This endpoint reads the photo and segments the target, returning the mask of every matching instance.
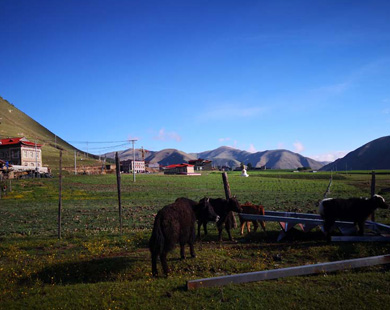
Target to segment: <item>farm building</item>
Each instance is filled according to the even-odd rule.
[[[195,160],[191,160],[190,159],[189,164],[194,165],[194,170],[197,171],[207,171],[212,170],[212,161],[200,158]]]
[[[121,166],[120,170],[126,173],[129,173],[131,170],[132,172],[134,167],[136,173],[144,173],[145,171],[145,161],[141,160],[134,160],[136,161],[130,160],[120,161],[120,166]]]
[[[0,159],[10,164],[28,167],[34,169],[42,167],[42,153],[41,149],[42,145],[28,141],[27,139],[22,137],[23,138],[9,138],[0,140]]]
[[[176,164],[163,167],[164,173],[165,174],[170,174],[189,175],[200,175],[194,173],[194,166],[189,164],[184,163],[182,164]]]

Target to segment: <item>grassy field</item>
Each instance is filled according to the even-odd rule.
[[[349,309],[382,308],[390,302],[390,271],[388,266],[366,268],[312,276],[299,277],[191,291],[185,290],[186,280],[346,259],[387,254],[389,250],[387,243],[326,243],[319,229],[306,233],[294,229],[282,242],[275,242],[280,229],[276,223],[267,223],[267,231],[240,236],[238,228],[233,231],[234,242],[227,241],[227,233],[223,234],[224,242],[218,244],[215,224],[209,224],[209,235],[196,245],[197,258],[180,261],[178,249],[169,254],[169,264],[173,271],[169,277],[151,278],[150,256],[147,245],[155,215],[160,208],[182,196],[197,200],[205,197],[224,197],[221,173],[211,172],[198,177],[151,175],[138,175],[135,184],[131,175],[122,175],[123,235],[119,234],[118,206],[115,175],[79,176],[65,175],[63,182],[63,204],[62,239],[57,238],[58,179],[13,180],[10,184],[13,190],[0,200],[0,309],[233,309],[243,306],[270,309],[321,309],[338,308]],[[228,175],[232,193],[243,203],[247,201],[263,204],[267,210],[314,212],[328,185],[330,174],[326,173],[252,172],[249,178],[241,178],[237,172]],[[370,176],[366,173],[344,174],[334,174],[330,197],[370,196]],[[390,187],[390,174],[378,174],[376,182],[377,190]],[[381,210],[376,213],[377,221],[390,224],[389,210]],[[385,200],[390,201],[390,193],[384,193]]]

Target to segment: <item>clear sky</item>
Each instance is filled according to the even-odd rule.
[[[91,0],[0,0],[0,95],[57,135],[81,149],[97,154],[113,151],[122,142],[94,143],[138,139],[136,146],[156,151],[166,148],[175,148],[189,153],[209,150],[225,145],[252,152],[283,148],[320,160],[332,160],[374,139],[390,134],[390,1],[364,0],[273,1],[187,0],[173,1]],[[129,148],[129,144],[118,148]]]

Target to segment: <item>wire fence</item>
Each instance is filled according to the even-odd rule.
[[[291,178],[291,173],[271,176],[260,173],[250,173],[248,178],[240,177],[239,173],[229,173],[229,182],[232,195],[236,196],[240,203],[250,202],[263,205],[267,211],[291,211],[308,213],[317,213],[318,204],[327,191],[327,197],[370,197],[370,175],[343,177],[334,177],[330,187],[329,174]],[[209,172],[197,177],[171,176],[159,174],[139,175],[135,184],[131,175],[122,175],[122,216],[124,233],[136,230],[151,229],[155,215],[162,207],[173,202],[179,197],[187,197],[194,200],[199,200],[205,197],[224,198],[225,194],[221,174],[216,172]],[[119,219],[118,200],[115,175],[83,176],[67,176],[63,178],[62,199],[62,236],[68,236],[78,234],[119,233]],[[0,202],[0,236],[19,235],[48,235],[55,236],[57,227],[58,193],[59,179],[16,180],[12,181],[12,192],[7,192]],[[390,187],[389,177],[384,175],[376,181],[377,189]],[[377,221],[388,222],[387,212],[377,213]],[[386,192],[383,197],[390,200],[390,192]]]

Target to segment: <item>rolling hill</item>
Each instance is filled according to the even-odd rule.
[[[344,157],[337,160],[321,168],[322,171],[353,170],[371,170],[390,169],[390,136],[386,136],[374,140],[368,143],[349,153]]]
[[[63,167],[70,167],[74,165],[74,151],[79,151],[78,160],[81,160],[81,153],[85,154],[71,145],[21,111],[12,104],[0,97],[0,138],[19,137],[25,137],[30,141],[42,144],[42,153],[43,165],[51,167],[53,169],[57,169],[59,162],[59,148],[63,150]],[[97,165],[97,161],[91,158],[87,159],[83,155],[83,162],[87,165]],[[89,154],[89,157],[93,157],[94,155]]]

